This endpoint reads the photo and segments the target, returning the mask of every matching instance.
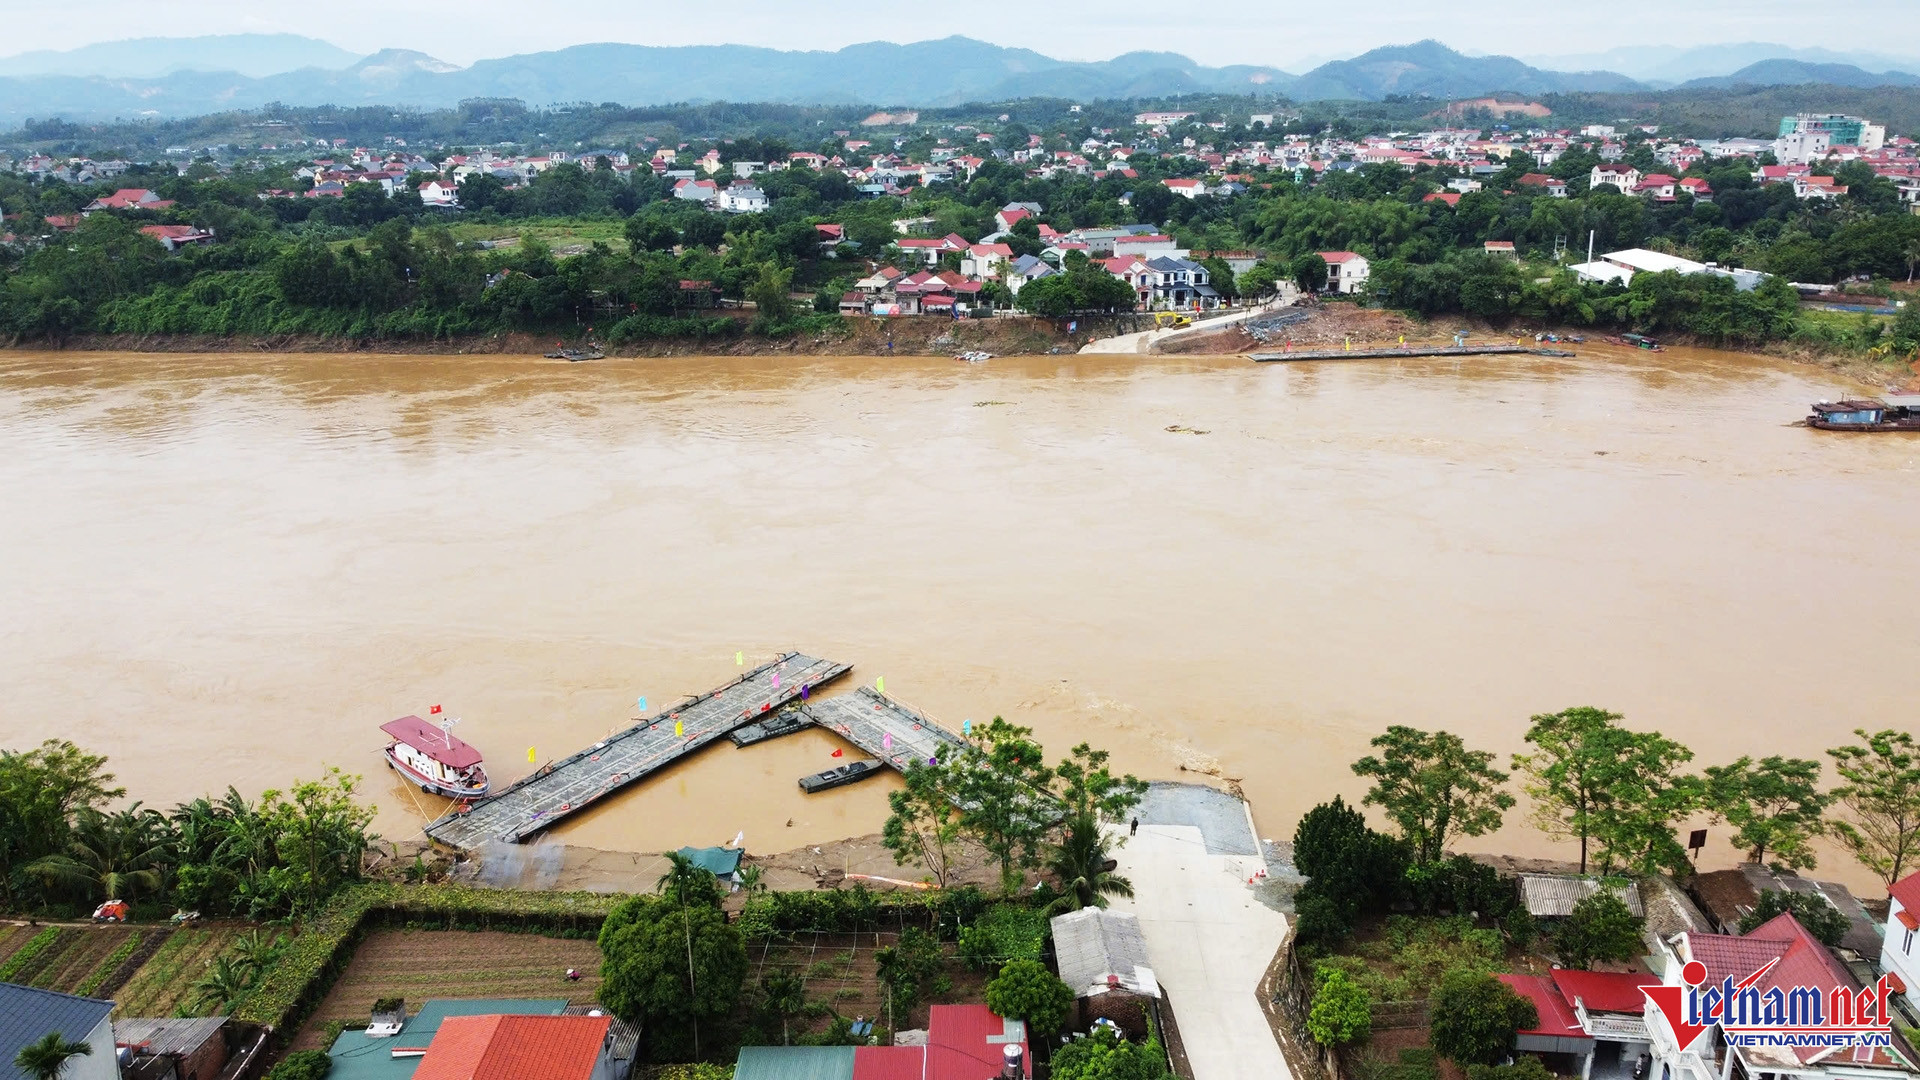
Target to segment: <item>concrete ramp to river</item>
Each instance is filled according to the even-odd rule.
[[[551,762],[497,794],[458,808],[427,826],[431,838],[470,851],[492,841],[516,843],[577,813],[604,798],[684,758],[742,726],[763,718],[849,670],[851,665],[790,652],[745,673],[724,686],[689,699],[566,758]]]

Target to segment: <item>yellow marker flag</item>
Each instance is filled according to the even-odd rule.
[[[676,719],[674,731],[676,737],[684,737],[684,722]]]
[[[744,656],[742,651],[736,651],[736,666],[744,666]]]
[[[527,754],[528,763],[533,763],[536,759],[536,751],[534,747],[529,747]]]
[[[877,692],[884,693],[884,677],[876,677],[875,687]]]

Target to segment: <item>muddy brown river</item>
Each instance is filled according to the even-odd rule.
[[[1282,837],[1315,801],[1363,791],[1346,767],[1388,723],[1447,727],[1505,756],[1536,712],[1596,703],[1691,744],[1703,765],[1745,753],[1817,756],[1857,726],[1910,726],[1920,572],[1920,437],[1835,435],[1792,427],[1810,401],[1860,389],[1814,370],[1741,355],[1589,349],[1580,357],[1256,365],[1237,358],[1039,357],[966,365],[930,358],[723,358],[556,363],[524,358],[0,353],[0,747],[65,736],[107,754],[132,796],[163,806],[232,784],[249,795],[336,764],[367,776],[385,836],[409,837],[444,804],[397,782],[381,762],[379,723],[442,703],[502,782],[624,726],[642,694],[656,707],[789,647],[838,659],[951,726],[1004,714],[1059,752],[1088,739],[1145,777],[1238,777],[1265,835]],[[892,778],[807,797],[795,779],[831,765],[836,739],[818,731],[742,751],[724,743],[556,831],[567,842],[632,851],[721,842],[744,830],[749,848],[766,852],[879,829]],[[1564,855],[1515,815],[1503,836],[1466,847]],[[1820,869],[1864,885],[1866,876],[1831,854]]]

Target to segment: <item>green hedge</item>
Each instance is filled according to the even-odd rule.
[[[585,893],[544,893],[481,889],[449,885],[408,885],[373,883],[344,888],[319,912],[305,920],[285,952],[237,1004],[231,1015],[241,1021],[271,1025],[284,1038],[321,1001],[349,960],[362,935],[372,927],[397,925],[418,928],[462,930],[514,930],[580,937],[593,936],[609,911],[624,897]]]
[[[859,882],[853,888],[761,893],[748,899],[737,921],[741,932],[750,939],[772,935],[813,932],[840,933],[911,928],[932,929],[945,940],[957,940],[962,928],[974,924],[990,906],[987,897],[972,885],[944,891],[902,891],[874,892]],[[1026,897],[1015,897],[995,906],[1022,906]]]

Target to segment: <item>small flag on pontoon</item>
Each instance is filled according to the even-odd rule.
[[[442,710],[442,706],[438,704],[430,706],[429,714],[432,715],[439,714]]]
[[[744,656],[743,651],[736,651],[736,666],[744,666]]]
[[[837,748],[831,752],[830,756],[838,758],[843,756],[843,750]]]
[[[676,719],[674,731],[676,737],[684,737],[684,728],[683,721],[677,720]]]
[[[647,711],[647,700],[643,695],[637,699],[637,705],[638,711],[643,712]]]
[[[875,688],[877,692],[884,693],[884,677],[876,677]]]
[[[890,751],[892,747],[893,740],[890,732],[883,734],[883,749]]]
[[[534,747],[529,747],[527,754],[527,758],[530,764],[536,760],[536,752]]]
[[[966,718],[963,722],[963,735],[970,736],[971,734],[971,720]]]

